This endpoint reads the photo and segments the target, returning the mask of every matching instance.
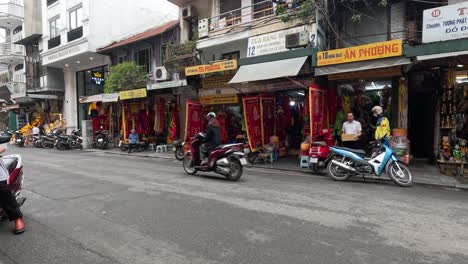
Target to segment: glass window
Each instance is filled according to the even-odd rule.
[[[139,65],[144,66],[146,71],[149,72],[151,71],[151,64],[150,49],[145,49],[137,52],[136,57],[138,66]]]
[[[57,16],[57,18],[50,20],[49,23],[50,38],[53,38],[59,35],[58,28],[58,22],[59,18]]]
[[[82,12],[82,7],[79,7],[69,12],[69,22],[70,30],[72,30],[78,28],[82,26],[82,19],[83,21]]]
[[[168,46],[164,45],[162,47],[161,45],[160,54],[160,65],[163,66],[166,61],[167,57],[167,47]]]
[[[118,57],[118,62],[119,64],[127,61],[127,56],[125,55],[121,56]]]

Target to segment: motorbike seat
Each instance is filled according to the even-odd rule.
[[[356,153],[354,154],[364,155],[367,153],[364,150],[360,149],[355,149],[343,147],[339,147],[339,149],[345,150],[351,152]]]
[[[9,173],[12,173],[15,168],[16,168],[18,161],[18,159],[16,158],[8,158],[6,157],[2,159],[6,169],[7,169]]]
[[[234,146],[239,145],[243,145],[240,143],[235,143],[233,144],[226,144],[220,145],[214,148],[213,150],[215,150],[225,148]]]

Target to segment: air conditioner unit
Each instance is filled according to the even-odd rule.
[[[208,36],[209,29],[208,26],[208,19],[206,18],[198,21],[198,34],[199,38],[209,37]]]
[[[154,77],[156,81],[162,81],[167,80],[169,79],[169,75],[168,72],[165,67],[157,67],[155,70],[155,72]]]
[[[309,43],[309,35],[308,31],[303,31],[301,32],[285,35],[285,47],[288,49],[296,48],[301,47],[306,47]]]
[[[185,19],[191,19],[193,16],[193,9],[191,5],[189,5],[182,8],[182,18]]]

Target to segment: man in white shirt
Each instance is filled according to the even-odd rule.
[[[7,181],[9,177],[9,173],[7,169],[4,164],[2,159],[0,159],[0,208],[2,208],[8,217],[10,221],[15,221],[15,226],[14,233],[19,234],[23,233],[25,229],[25,225],[23,220],[23,216],[21,212],[15,196],[13,194],[8,188]],[[4,145],[0,145],[0,154],[7,150],[6,144],[2,144]]]
[[[350,135],[354,135],[355,137],[355,141],[343,141],[343,145],[344,147],[353,148],[358,148],[357,141],[362,134],[362,127],[360,122],[355,120],[354,121],[354,116],[352,112],[348,113],[347,114],[347,121],[343,123],[343,127],[342,130],[343,134]]]

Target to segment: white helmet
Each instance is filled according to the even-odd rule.
[[[380,106],[374,106],[372,109],[372,113],[376,114],[377,115],[381,115],[383,112],[383,108]]]
[[[209,112],[206,116],[206,118],[216,118],[216,114],[213,112]]]

